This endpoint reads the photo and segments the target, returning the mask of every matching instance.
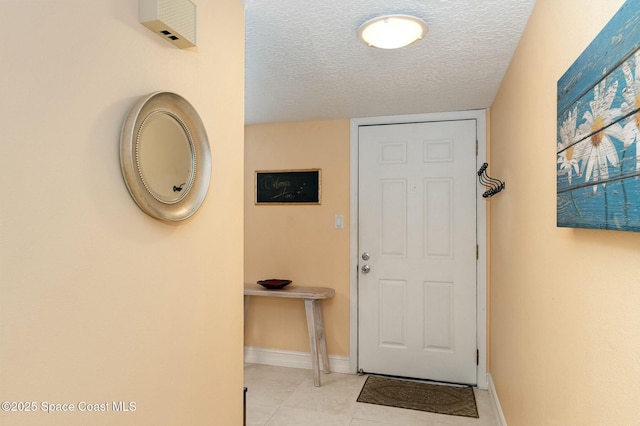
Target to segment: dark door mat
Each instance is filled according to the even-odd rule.
[[[357,400],[359,402],[430,412],[434,413],[479,418],[473,388],[469,386],[453,386],[416,382],[412,381],[369,376],[366,381]]]

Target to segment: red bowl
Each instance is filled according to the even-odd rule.
[[[267,289],[279,289],[283,288],[292,282],[291,280],[277,279],[266,279],[268,280],[263,280],[257,281],[258,284],[266,288]]]

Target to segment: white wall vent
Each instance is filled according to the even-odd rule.
[[[180,48],[196,47],[197,17],[196,5],[188,0],[139,0],[139,22],[166,40]]]

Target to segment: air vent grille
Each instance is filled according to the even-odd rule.
[[[139,5],[139,17],[140,23],[155,32],[163,38],[180,48],[196,47],[197,20],[197,12],[196,5],[188,0],[140,0]]]

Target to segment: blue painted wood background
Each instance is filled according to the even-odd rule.
[[[640,232],[640,113],[640,0],[628,0],[580,56],[560,79],[557,88],[557,226],[568,227],[624,230]]]

